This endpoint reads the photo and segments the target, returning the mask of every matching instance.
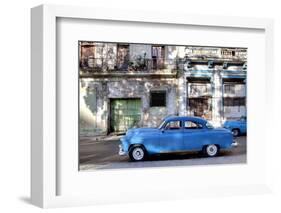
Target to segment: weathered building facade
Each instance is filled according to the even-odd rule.
[[[107,134],[111,132],[123,132],[132,127],[140,126],[149,127],[158,125],[166,115],[190,115],[203,117],[211,121],[214,125],[219,126],[225,119],[235,119],[246,115],[246,91],[247,49],[241,48],[202,47],[142,44],[109,43],[87,42],[79,42],[80,106],[80,135],[96,135]]]

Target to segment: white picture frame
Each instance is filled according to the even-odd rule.
[[[57,127],[57,103],[57,90],[59,82],[57,78],[57,43],[56,39],[57,33],[57,22],[58,18],[70,19],[110,21],[114,20],[119,22],[150,23],[171,26],[198,26],[204,28],[221,28],[241,30],[246,29],[263,31],[265,46],[264,59],[264,66],[260,72],[266,77],[256,81],[264,81],[265,92],[261,96],[264,103],[256,112],[262,113],[266,106],[272,106],[274,101],[273,96],[269,95],[274,86],[271,81],[274,77],[273,66],[273,23],[272,19],[206,16],[200,15],[178,14],[171,13],[168,17],[165,13],[146,11],[124,11],[101,8],[91,8],[67,6],[42,5],[31,9],[31,36],[32,46],[31,95],[32,99],[31,106],[31,191],[31,203],[44,208],[66,206],[87,205],[105,203],[128,202],[135,202],[145,200],[159,200],[206,196],[216,196],[251,194],[270,192],[272,187],[272,167],[270,157],[270,142],[273,136],[270,128],[266,127],[264,138],[266,142],[264,146],[267,151],[262,158],[264,164],[259,168],[250,160],[249,165],[254,164],[256,174],[262,173],[265,175],[250,184],[249,181],[235,183],[211,185],[207,188],[198,181],[193,183],[193,187],[183,185],[182,188],[169,184],[162,188],[160,186],[153,188],[150,196],[141,193],[137,196],[133,196],[131,189],[114,188],[112,183],[113,191],[110,195],[102,193],[102,189],[98,189],[93,195],[83,194],[83,190],[78,194],[59,194],[59,190],[61,182],[59,175],[62,169],[58,164],[61,152],[57,151],[61,148],[57,143],[58,136]],[[134,170],[134,174],[145,180],[144,174],[151,175],[151,179],[155,180],[172,168],[165,168],[161,170],[149,169],[142,174],[142,170]],[[98,174],[92,173],[84,175],[86,180],[98,178],[102,180],[113,173],[107,172]],[[214,167],[200,167],[197,174],[212,174]],[[125,182],[126,171],[114,172],[118,177],[118,181]],[[231,168],[239,173],[243,171],[247,172],[248,167],[237,165]],[[261,118],[270,121],[274,112],[272,111]],[[177,168],[172,171],[179,176],[185,168]],[[260,152],[257,147],[249,146],[254,152]],[[257,126],[251,130],[260,130],[260,126]],[[254,89],[256,85],[250,85],[250,89]],[[170,180],[176,176],[169,176]],[[250,75],[249,81],[254,77]],[[73,157],[74,161],[78,155]],[[180,178],[179,182],[184,181]]]

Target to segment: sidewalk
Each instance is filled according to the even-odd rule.
[[[99,136],[80,136],[80,141],[78,142],[83,143],[96,143],[100,142],[115,141],[119,141],[121,137],[125,136],[124,135],[120,135],[110,134],[111,135]]]

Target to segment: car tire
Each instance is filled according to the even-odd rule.
[[[240,135],[240,133],[239,129],[232,129],[232,133],[234,137],[236,137]]]
[[[130,148],[129,152],[129,156],[132,161],[141,161],[145,160],[147,154],[146,153],[146,149],[145,151],[144,147],[140,146],[134,146]]]
[[[219,146],[218,146],[214,144],[208,144],[210,145],[206,145],[203,149],[203,152],[205,156],[212,157],[214,157],[218,155],[219,151]]]

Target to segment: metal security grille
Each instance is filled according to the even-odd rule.
[[[141,118],[141,99],[112,99],[111,102],[111,111],[110,122],[111,132],[124,132],[131,128],[136,126],[140,120]]]
[[[193,116],[203,117],[206,119],[211,120],[212,118],[212,98],[208,97],[200,97],[196,98],[189,98],[188,103],[190,112],[191,112]]]

